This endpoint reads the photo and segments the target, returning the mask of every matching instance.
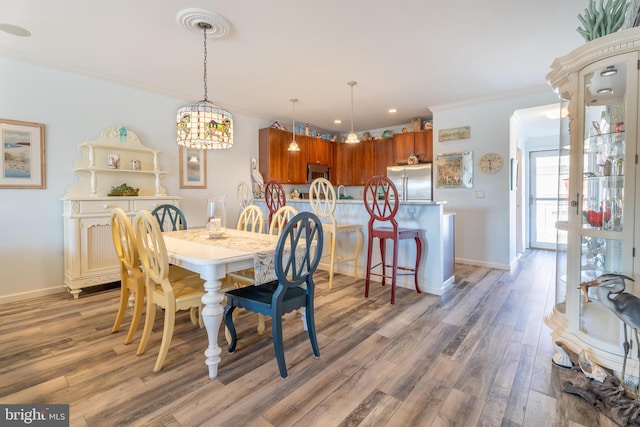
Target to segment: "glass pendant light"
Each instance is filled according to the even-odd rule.
[[[177,143],[188,148],[203,149],[227,149],[233,147],[233,119],[231,113],[211,103],[207,98],[207,30],[213,29],[209,22],[198,22],[197,26],[203,30],[204,36],[204,99],[196,103],[181,107],[177,113]]]
[[[289,143],[288,151],[300,151],[300,148],[298,144],[295,139],[295,103],[299,100],[295,98],[289,99],[292,103],[293,109],[293,113],[292,118],[293,116],[292,133],[292,140],[290,144]]]
[[[353,87],[358,83],[355,81],[350,81],[346,83],[351,87],[351,131],[348,135],[346,141],[346,143],[355,144],[353,143],[358,143],[360,142],[356,134],[353,129]]]

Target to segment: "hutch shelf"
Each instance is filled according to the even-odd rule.
[[[112,242],[111,217],[113,208],[121,208],[132,217],[140,210],[151,210],[160,204],[172,204],[178,206],[180,198],[167,195],[165,189],[160,184],[160,179],[167,173],[160,170],[158,161],[159,151],[144,146],[135,133],[126,128],[105,128],[96,140],[84,142],[77,146],[82,156],[76,160],[72,171],[78,178],[77,182],[69,186],[63,200],[64,242],[64,283],[74,297],[78,297],[83,288],[113,282],[120,280],[119,262]],[[124,184],[139,189],[137,196],[108,196],[111,189]]]

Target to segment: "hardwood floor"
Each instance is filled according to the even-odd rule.
[[[369,299],[363,297],[364,281],[336,274],[330,291],[326,271],[317,274],[316,321],[321,358],[315,359],[298,315],[289,314],[284,324],[284,348],[290,378],[283,380],[279,376],[272,345],[269,320],[265,334],[257,335],[255,317],[244,312],[237,317],[238,343],[235,354],[227,354],[224,334],[220,333],[221,359],[218,379],[209,381],[204,363],[205,331],[191,325],[188,313],[178,313],[174,337],[162,372],[152,373],[162,331],[161,309],[145,355],[135,356],[142,327],[131,345],[123,345],[129,318],[116,334],[110,333],[117,309],[118,289],[82,294],[79,300],[63,294],[0,306],[0,403],[70,403],[71,426],[376,426],[606,426],[615,425],[583,400],[562,392],[552,360],[552,341],[542,317],[553,307],[554,253],[531,250],[511,272],[457,264],[456,283],[444,296],[419,295],[409,289],[398,288],[395,307],[389,304],[390,290],[374,284]]]

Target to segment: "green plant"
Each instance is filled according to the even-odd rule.
[[[601,0],[599,6],[595,5],[595,0],[589,0],[589,4],[585,10],[583,15],[579,13],[578,18],[582,24],[582,27],[578,27],[577,31],[588,41],[613,33],[619,30],[624,23],[626,13],[628,6],[627,0]]]

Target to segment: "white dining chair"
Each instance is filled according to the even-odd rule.
[[[319,217],[329,221],[323,221],[323,231],[329,235],[328,253],[321,258],[320,266],[329,269],[329,289],[331,289],[333,280],[335,265],[339,263],[353,262],[353,274],[355,279],[358,279],[357,263],[363,244],[364,238],[361,225],[357,224],[339,224],[334,214],[336,207],[336,194],[333,185],[326,178],[317,178],[312,183],[310,187],[309,196],[311,206],[315,214]],[[336,246],[336,242],[339,234],[344,234],[351,233],[355,234],[355,249],[352,256],[343,256],[337,255]]]
[[[284,205],[277,210],[273,215],[269,227],[269,235],[277,235],[279,236],[286,225],[290,219],[298,213],[297,209],[293,208],[292,206]]]
[[[264,216],[260,207],[251,204],[245,207],[241,213],[237,223],[237,229],[257,233],[263,233]],[[226,277],[224,281],[232,283],[235,289],[242,287],[251,286],[255,284],[255,273],[253,268],[249,268],[243,270],[227,273]],[[260,335],[266,329],[264,315],[258,313],[258,323],[257,330]],[[225,337],[229,344],[231,341],[231,336],[228,329],[225,327]],[[234,316],[237,316],[238,312],[234,312]]]

